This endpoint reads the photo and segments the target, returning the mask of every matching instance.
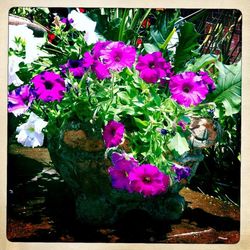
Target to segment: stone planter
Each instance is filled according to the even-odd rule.
[[[104,154],[105,148],[101,137],[101,133],[92,134],[88,128],[88,125],[72,120],[64,125],[50,138],[48,147],[53,164],[62,177],[72,190],[75,197],[76,205],[76,213],[78,218],[81,222],[93,225],[106,225],[114,223],[130,212],[138,211],[146,212],[151,219],[171,221],[179,219],[185,208],[186,204],[184,198],[178,194],[183,185],[180,184],[171,186],[165,194],[146,198],[139,194],[132,194],[125,191],[117,190],[112,188],[110,179],[107,172],[107,168],[112,164],[109,161],[104,159]],[[193,165],[194,170],[198,165],[199,161],[202,160],[201,150],[198,147],[197,150],[193,150],[193,155],[188,155],[184,156],[179,160],[185,163],[188,162]]]

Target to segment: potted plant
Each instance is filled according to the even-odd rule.
[[[96,225],[113,223],[129,211],[137,209],[145,211],[152,218],[162,220],[177,220],[185,209],[185,200],[179,195],[179,191],[194,175],[199,162],[203,160],[202,149],[211,146],[218,140],[220,133],[220,125],[214,118],[232,114],[239,111],[240,97],[240,64],[225,66],[215,55],[198,55],[198,35],[193,24],[180,19],[179,11],[172,11],[170,23],[165,12],[154,10],[119,10],[118,14],[112,9],[108,10],[92,9],[88,15],[77,10],[72,10],[66,18],[56,16],[50,31],[54,38],[45,38],[39,50],[26,60],[36,39],[30,30],[28,37],[23,38],[14,34],[10,46],[10,61],[8,111],[18,118],[19,124],[15,136],[18,142],[27,147],[43,146],[45,134],[46,142],[54,165],[65,181],[71,188],[75,197],[78,220]],[[29,29],[25,26],[17,26],[16,29]],[[107,33],[108,28],[113,29],[111,35]],[[131,32],[138,29],[139,33]],[[232,101],[232,96],[238,96]]]

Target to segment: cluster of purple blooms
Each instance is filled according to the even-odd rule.
[[[116,152],[112,154],[112,162],[113,166],[110,167],[108,171],[111,177],[112,182],[112,186],[116,189],[125,190],[131,193],[134,192],[143,194],[145,196],[152,196],[160,194],[166,191],[170,183],[170,177],[159,170],[156,166],[149,164],[144,164],[140,165],[136,160],[125,153],[120,154]]]
[[[159,170],[156,166],[149,164],[145,164],[139,165],[138,161],[129,155],[125,153],[121,153],[114,152],[111,157],[112,163],[113,164],[108,170],[110,177],[111,175],[112,186],[117,189],[125,190],[131,193],[134,192],[143,194],[145,196],[152,196],[160,194],[167,191],[167,189],[170,184],[170,177],[164,173]],[[122,143],[125,131],[125,126],[120,122],[110,120],[103,130],[103,137],[105,144],[107,148],[115,147]],[[180,181],[187,178],[190,174],[191,170],[189,167],[181,166],[176,164],[171,167],[173,168],[171,169],[176,173],[175,180]]]
[[[213,91],[216,87],[213,80],[209,76],[207,72],[184,72],[173,76],[171,64],[163,58],[161,52],[155,52],[153,53],[139,56],[135,67],[138,71],[140,76],[145,82],[150,83],[163,82],[169,79],[169,88],[172,98],[178,103],[186,107],[195,106],[202,102],[206,97],[209,92]],[[136,56],[136,49],[132,46],[127,45],[119,41],[115,42],[109,41],[98,41],[93,47],[92,52],[85,52],[82,58],[75,60],[70,59],[64,64],[60,66],[61,73],[64,75],[68,72],[77,78],[82,78],[86,71],[91,69],[99,80],[110,78],[113,71],[121,72],[126,67],[130,68],[134,65]],[[62,76],[52,71],[44,71],[32,78],[31,82],[35,85],[33,89],[26,86],[22,86],[9,93],[9,100],[8,111],[18,115],[24,113],[31,105],[32,101],[36,98],[43,100],[44,102],[61,101],[66,90],[65,82]]]
[[[140,78],[148,83],[169,83],[168,87],[171,94],[171,98],[184,107],[196,106],[206,98],[207,94],[213,91],[216,87],[213,80],[210,77],[207,72],[185,72],[174,75],[172,69],[171,64],[164,59],[161,52],[156,52],[149,54],[139,56],[135,64],[136,57],[136,48],[119,41],[99,41],[94,45],[92,50],[84,53],[82,58],[75,60],[70,59],[64,64],[60,66],[60,74],[50,71],[44,71],[30,79],[34,86],[24,85],[19,87],[9,93],[8,98],[8,111],[18,116],[24,113],[30,108],[33,101],[37,99],[47,102],[61,101],[67,89],[64,78],[68,73],[77,78],[81,79],[86,72],[92,71],[96,76],[100,80],[111,78],[113,71],[120,72],[127,67],[132,68],[134,64],[136,69],[139,73]],[[170,183],[170,177],[159,170],[156,166],[149,164],[140,164],[133,158],[124,153],[112,153],[112,165],[109,169],[113,187],[119,189],[124,189],[130,192],[137,192],[147,196],[157,195],[166,191]],[[125,131],[125,127],[122,123],[112,120],[103,128],[103,138],[107,148],[115,147],[121,144],[123,140]],[[178,181],[185,179],[190,175],[190,168],[176,164],[172,168],[176,175],[175,179]],[[177,124],[184,130],[186,130],[186,123],[181,121]],[[40,141],[37,145],[41,145]]]
[[[13,113],[16,117],[26,112],[30,107],[32,103],[35,99],[39,99],[45,102],[61,101],[63,99],[66,88],[64,79],[60,75],[55,73],[51,71],[44,71],[32,78],[31,81],[34,85],[34,88],[29,85],[24,85],[17,88],[9,93],[8,98],[8,112]]]

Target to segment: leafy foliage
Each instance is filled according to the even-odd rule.
[[[182,136],[177,132],[175,136],[172,138],[170,140],[168,144],[168,148],[173,151],[175,150],[179,155],[181,155],[188,151],[189,151],[189,146],[185,137]]]
[[[208,100],[215,102],[218,106],[219,112],[226,115],[226,116],[230,116],[239,112],[240,111],[241,97],[241,79],[242,75],[241,70],[241,62],[234,65],[225,65],[220,62],[216,62],[215,66],[218,70],[217,82],[216,89],[210,96]]]
[[[191,59],[196,56],[198,55],[195,51],[198,47],[199,46],[198,41],[199,34],[197,33],[193,24],[193,23],[186,22],[183,26],[180,27],[179,43],[176,49],[176,53],[174,57],[175,68],[174,68],[176,73],[177,73],[183,70],[186,63]]]

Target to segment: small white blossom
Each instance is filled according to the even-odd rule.
[[[68,16],[68,20],[72,19],[73,21],[73,23],[71,23],[72,27],[79,31],[81,31],[85,32],[84,38],[87,44],[88,45],[92,44],[98,41],[98,36],[96,32],[95,31],[96,26],[96,22],[95,22],[89,18],[86,14],[79,12],[78,12],[75,10],[73,10]]]
[[[19,63],[23,61],[22,58],[18,57],[14,55],[13,55],[9,57],[9,63],[8,82],[9,85],[12,84],[16,85],[14,86],[19,86],[23,84],[23,81],[17,76],[16,72],[20,71],[19,70]]]
[[[34,37],[33,33],[34,32],[25,25],[9,25],[9,48],[11,48],[15,50],[18,49],[16,42],[15,44],[15,39],[17,38],[21,38],[25,43],[25,53],[26,55],[24,60],[22,60],[26,63],[30,63],[37,59],[38,57],[47,55],[47,54],[39,49],[45,42],[46,41],[45,37]]]
[[[46,122],[33,113],[31,113],[27,122],[19,126],[18,126],[16,130],[19,134],[16,135],[17,141],[26,147],[32,147],[32,148],[43,145],[44,137],[44,133],[43,135],[42,129],[47,126],[47,122]]]

